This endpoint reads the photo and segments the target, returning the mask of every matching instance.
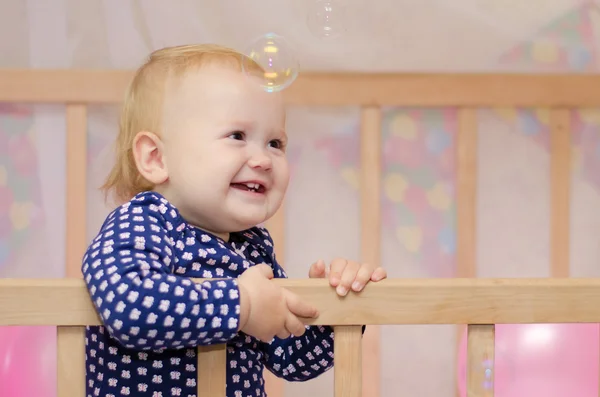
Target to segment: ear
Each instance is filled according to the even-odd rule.
[[[137,168],[141,175],[152,184],[157,185],[164,183],[168,178],[168,172],[162,142],[156,134],[149,132],[143,131],[136,134],[133,142],[132,149]]]

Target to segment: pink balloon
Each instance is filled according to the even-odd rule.
[[[598,324],[500,324],[496,326],[495,363],[480,363],[481,371],[490,370],[494,373],[494,385],[486,385],[495,388],[495,397],[529,397],[533,396],[556,397],[574,396],[579,397],[598,397],[600,330]],[[459,390],[461,397],[466,397],[466,369],[467,335],[464,331],[459,350],[458,379]]]
[[[40,397],[54,397],[56,393],[56,327],[14,327],[0,327],[0,396],[21,397],[35,396]]]

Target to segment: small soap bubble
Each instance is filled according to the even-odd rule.
[[[345,31],[345,10],[343,4],[336,0],[316,0],[311,3],[308,10],[307,21],[307,25],[312,34],[320,38],[333,38],[341,36]]]
[[[242,66],[245,73],[250,76],[259,77],[260,83],[264,90],[268,92],[275,92],[280,91],[290,86],[294,81],[298,75],[299,63],[291,47],[283,37],[272,33],[269,33],[257,39],[250,45],[245,53],[247,57],[243,57]],[[252,60],[264,69],[263,71],[257,70]]]

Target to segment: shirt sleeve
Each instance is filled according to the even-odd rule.
[[[306,326],[305,334],[299,337],[290,337],[285,339],[275,338],[268,344],[263,344],[265,367],[277,377],[290,381],[302,382],[316,378],[326,372],[334,366],[334,329],[330,326]],[[270,247],[273,271],[277,278],[287,278],[285,271],[278,263],[273,249],[274,243],[266,228],[259,228],[258,232],[264,239],[264,245]],[[362,325],[363,335],[367,327]]]
[[[264,363],[266,368],[276,376],[289,381],[306,381],[317,377],[333,367],[333,328],[328,326],[306,326],[306,330],[303,336],[283,339],[275,337],[269,344],[261,343],[264,354]],[[256,230],[257,235],[261,236],[263,246],[269,251],[272,267],[276,278],[287,278],[286,273],[278,263],[273,247],[274,243],[267,229],[261,227]]]
[[[164,215],[168,210],[164,203],[155,198],[146,196],[138,201],[134,200],[120,207],[109,216],[84,256],[82,267],[85,282],[94,305],[109,334],[127,348],[142,350],[158,350],[166,348],[185,348],[204,345],[225,343],[237,334],[240,314],[239,289],[235,279],[205,281],[201,284],[194,283],[190,279],[173,274],[171,265],[178,260],[173,252],[178,250],[176,242],[170,235],[173,225]]]
[[[333,367],[334,361],[333,341],[334,337],[333,327],[328,326],[307,326],[305,334],[299,337],[292,337],[284,339],[276,338],[270,343],[265,345],[265,367],[275,375],[288,381],[307,381],[315,378],[326,372]]]

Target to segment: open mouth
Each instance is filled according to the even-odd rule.
[[[261,184],[257,183],[249,182],[247,183],[232,183],[231,186],[236,189],[248,191],[256,193],[263,193],[266,191],[265,187]]]

